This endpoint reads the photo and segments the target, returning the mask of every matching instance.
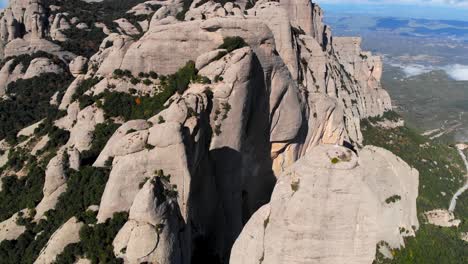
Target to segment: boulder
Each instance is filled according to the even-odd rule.
[[[148,129],[150,125],[146,120],[134,120],[127,122],[120,126],[108,141],[95,162],[93,166],[99,167],[103,167],[108,159],[117,156],[123,156],[137,152],[142,151],[146,146],[148,135]],[[128,131],[135,131],[131,133]]]
[[[117,235],[113,242],[115,255],[122,258],[129,263],[145,262],[154,263],[189,263],[189,251],[186,247],[183,232],[184,223],[176,200],[166,196],[165,190],[171,187],[163,183],[161,179],[149,179],[143,186],[136,196],[130,211],[129,220],[122,228]]]
[[[45,213],[50,210],[55,208],[56,205],[61,194],[65,192],[67,188],[67,184],[66,183],[62,185],[61,185],[52,193],[46,196],[44,196],[40,203],[36,206],[35,211],[36,209],[36,213],[34,217],[34,221],[38,221],[44,218],[45,217]]]
[[[156,148],[149,150],[145,150],[123,156],[118,156],[114,158],[112,169],[102,197],[99,212],[97,218],[99,222],[103,222],[112,216],[114,212],[128,211],[130,208],[139,190],[139,185],[147,179],[152,178],[155,174],[157,170],[163,170],[166,175],[171,175],[171,183],[178,186],[179,193],[178,198],[178,202],[181,207],[182,215],[186,217],[186,210],[190,181],[190,174],[187,167],[187,159],[184,144],[176,144],[163,148]]]
[[[39,121],[29,126],[24,128],[17,133],[17,137],[25,136],[28,137],[34,134],[34,131],[41,125],[44,120]]]
[[[403,243],[403,236],[414,235],[413,225],[418,226],[415,202],[418,188],[418,173],[388,151],[373,147],[366,148],[357,155],[349,149],[332,145],[320,145],[309,150],[307,154],[283,173],[279,178],[272,195],[269,205],[256,212],[249,221],[233,247],[230,263],[373,263],[377,244],[381,241],[388,241],[392,247],[400,247]],[[401,198],[393,203],[385,203],[388,193],[398,193]],[[400,227],[405,227],[409,233],[400,234]]]
[[[5,95],[8,84],[17,80],[21,78],[24,74],[24,66],[21,64],[16,65],[13,69],[13,66],[14,60],[8,60],[0,71],[0,96],[1,96]]]
[[[78,113],[77,116],[75,125],[70,129],[70,138],[66,145],[70,146],[74,146],[78,151],[82,152],[89,149],[91,145],[94,130],[96,125],[105,122],[104,114],[103,110],[94,105],[92,105],[85,108]]]
[[[23,78],[26,79],[35,77],[45,73],[57,73],[55,74],[63,73],[63,69],[59,66],[52,62],[50,59],[46,58],[37,58],[33,60],[32,60]]]
[[[77,77],[78,75],[83,74],[85,73],[87,69],[87,65],[88,59],[82,56],[78,56],[70,62],[69,66],[70,72],[71,72],[73,76]]]
[[[65,168],[65,164],[69,162],[66,160],[65,151],[66,151],[63,146],[57,153],[57,155],[50,160],[47,166],[45,173],[45,180],[43,190],[44,196],[48,196],[50,195],[66,182],[66,178],[65,171],[68,168]]]
[[[171,122],[166,122],[161,124],[157,124],[150,128],[149,131],[148,144],[158,147],[164,148],[172,145],[181,144],[183,140],[181,133],[181,127],[179,123]]]
[[[444,209],[437,209],[424,213],[429,223],[437,226],[444,227],[457,227],[461,224],[461,220],[457,219],[455,219],[454,213]]]

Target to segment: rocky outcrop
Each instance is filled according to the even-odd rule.
[[[190,263],[189,258],[189,248],[184,244],[188,241],[186,236],[188,229],[184,231],[185,225],[179,210],[176,199],[167,196],[168,191],[172,188],[164,179],[158,178],[153,178],[146,181],[146,182],[136,196],[130,210],[129,220],[122,228],[117,235],[113,242],[114,252],[117,257],[123,258],[126,263],[140,263],[144,262],[153,263]]]
[[[17,133],[17,137],[19,137],[23,136],[28,137],[34,134],[34,131],[40,126],[43,121],[43,120],[40,121],[35,123],[25,128],[24,128]]]
[[[121,124],[102,149],[93,166],[109,169],[110,173],[97,212],[97,222],[103,223],[117,212],[129,211],[129,218],[113,242],[114,254],[126,263],[187,263],[207,254],[224,262],[237,263],[370,263],[375,255],[376,244],[384,240],[392,249],[404,245],[403,237],[413,235],[418,226],[415,203],[418,189],[418,173],[390,152],[374,147],[362,148],[361,119],[381,115],[391,108],[390,97],[381,87],[382,63],[379,58],[361,50],[359,38],[332,38],[330,29],[322,22],[323,12],[317,5],[305,0],[256,1],[253,7],[245,1],[226,2],[194,0],[189,8],[180,0],[142,2],[127,12],[125,18],[117,19],[112,30],[102,23],[84,23],[58,7],[49,7],[55,12],[42,27],[42,1],[34,0],[21,12],[12,12],[27,2],[15,0],[0,22],[0,30],[10,23],[37,23],[21,33],[15,30],[0,32],[5,44],[4,54],[11,56],[45,50],[70,62],[68,68],[75,78],[62,97],[57,92],[51,101],[67,114],[54,121],[55,126],[70,132],[69,140],[50,161],[47,167],[42,200],[36,207],[35,222],[43,219],[47,211],[54,208],[61,194],[67,190],[66,170],[90,165],[79,157],[92,146],[96,126],[109,120],[101,106],[105,101],[98,97],[110,91],[142,96],[158,96],[174,73],[191,60],[195,62],[198,76],[185,89],[180,89],[149,119],[124,121],[119,117],[112,117],[112,123]],[[64,30],[74,28],[85,30],[94,26],[101,28],[106,35],[97,53],[88,59],[69,54],[44,38],[65,41]],[[73,218],[53,235],[36,263],[51,263],[67,244],[77,242],[78,221]],[[0,72],[0,88],[15,80],[47,72],[61,72],[42,57],[33,61],[27,70],[20,64],[10,70],[13,61],[8,61]],[[87,107],[75,96],[80,85],[91,78],[99,78],[99,82],[83,94],[95,96]],[[42,159],[40,151],[52,137],[33,138],[32,154]],[[219,47],[230,37],[241,37],[246,45]],[[115,69],[128,70],[134,76],[117,76]],[[346,143],[357,148],[358,154],[339,146]],[[144,83],[143,76],[151,72],[153,76]],[[29,9],[34,10],[34,18],[27,15]],[[32,136],[28,127],[25,134]]]
[[[134,199],[139,190],[139,184],[146,179],[153,177],[158,170],[162,170],[167,174],[171,175],[172,183],[178,186],[179,192],[178,201],[183,211],[183,215],[185,215],[184,209],[187,203],[187,196],[189,189],[189,183],[190,175],[187,168],[187,159],[183,143],[169,146],[160,148],[156,147],[150,150],[146,149],[123,156],[116,156],[113,161],[112,170],[101,201],[99,213],[97,217],[101,222],[112,216],[114,212],[125,211],[129,210]],[[174,130],[173,133],[181,133]]]
[[[86,73],[88,59],[82,56],[79,56],[72,60],[69,65],[69,69],[72,75],[76,77],[78,77],[78,75]]]
[[[14,240],[16,239],[22,234],[26,231],[26,227],[21,225],[17,225],[17,220],[21,217],[27,216],[29,210],[25,209],[13,215],[13,216],[6,220],[0,223],[0,241],[10,240]]]
[[[39,256],[34,263],[37,264],[49,264],[54,263],[57,256],[62,253],[65,247],[70,244],[76,243],[80,241],[79,236],[79,232],[83,224],[74,217],[70,219],[53,234],[52,235],[44,249],[41,252]]]
[[[17,80],[23,76],[24,72],[24,66],[21,64],[16,65],[14,68],[11,66],[14,66],[14,61],[12,60],[8,60],[0,71],[0,96],[1,96],[5,95],[8,84]]]
[[[3,15],[0,21],[0,37],[3,42],[11,41],[16,38],[21,38],[34,39],[43,38],[45,34],[47,18],[45,15],[45,9],[43,0],[11,0],[8,8],[3,10]]]
[[[79,151],[82,152],[90,148],[94,129],[96,125],[105,122],[104,113],[102,109],[94,105],[91,105],[78,112],[75,116],[74,113],[64,118],[74,123],[72,127],[69,129],[70,133],[70,138],[66,145],[72,146]]]
[[[145,120],[132,120],[122,125],[113,135],[109,140],[97,159],[93,165],[97,167],[104,167],[107,160],[114,158],[117,156],[123,156],[144,150],[146,148],[149,132],[147,129],[150,127],[149,123]]]
[[[60,149],[55,157],[51,159],[47,166],[45,174],[45,181],[43,190],[44,196],[48,196],[57,190],[57,188],[63,185],[66,181],[66,177],[65,172],[66,168],[65,165],[68,161],[65,155],[65,148]]]
[[[30,64],[23,77],[21,78],[26,79],[31,78],[37,76],[38,76],[44,73],[57,73],[55,74],[63,73],[63,69],[59,66],[53,63],[50,59],[44,58],[37,58],[33,60],[32,60]]]
[[[28,65],[24,65],[20,63],[15,64],[13,59],[6,62],[6,63],[0,71],[0,97],[6,93],[6,89],[9,84],[19,79],[27,79],[35,77],[45,73],[63,73],[63,69],[58,65],[53,62],[47,58],[36,58]]]
[[[321,145],[312,149],[301,159],[280,176],[273,192],[270,203],[254,214],[233,246],[230,263],[372,263],[375,256],[375,245],[380,241],[387,241],[393,247],[400,247],[403,243],[403,236],[414,235],[414,228],[418,226],[414,197],[417,192],[418,173],[387,151],[373,147],[365,148],[357,155],[348,149],[330,145]],[[384,200],[387,194],[397,192],[402,199],[390,204]],[[400,228],[405,228],[409,233],[400,233]]]
[[[437,209],[427,212],[425,212],[425,215],[429,223],[437,226],[444,227],[457,227],[461,224],[461,220],[457,219],[455,219],[454,213],[447,210],[441,209]]]

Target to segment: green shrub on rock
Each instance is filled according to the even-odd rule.
[[[59,112],[56,106],[49,104],[51,98],[56,92],[63,93],[69,85],[71,81],[71,76],[67,74],[46,73],[39,76],[28,79],[21,79],[9,84],[7,88],[7,94],[11,99],[0,101],[0,140],[6,137],[10,137],[10,141],[15,141],[16,135],[19,130],[43,119],[47,117],[55,118]]]
[[[233,36],[235,37],[225,37],[223,41],[223,44],[219,46],[219,49],[225,49],[229,52],[231,52],[237,49],[243,48],[244,47],[248,45],[243,38],[242,38],[238,36]]]

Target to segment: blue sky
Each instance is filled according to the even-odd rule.
[[[345,12],[366,14],[384,16],[411,17],[416,18],[460,20],[468,20],[468,0],[311,0],[320,4],[324,8],[326,12]],[[8,4],[8,0],[0,0],[0,8],[4,7]]]
[[[325,11],[325,14],[334,12],[345,13],[362,14],[374,16],[388,16],[395,17],[418,18],[449,20],[463,20],[468,21],[468,0],[313,0],[313,2],[318,2]]]
[[[426,6],[430,5],[434,6],[457,7],[468,7],[468,0],[313,0],[313,2],[324,3],[330,4],[331,3],[339,3],[372,4],[391,4],[402,5],[400,4],[409,5],[417,5]]]

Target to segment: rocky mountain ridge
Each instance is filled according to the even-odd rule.
[[[13,206],[1,217],[0,240],[27,240],[32,246],[20,249],[13,241],[10,257],[25,251],[30,255],[24,263],[97,263],[121,260],[125,263],[323,263],[373,263],[377,245],[385,252],[404,245],[404,237],[414,235],[419,225],[416,213],[416,199],[418,192],[418,173],[395,155],[377,147],[362,147],[361,119],[383,115],[391,109],[390,96],[381,86],[382,64],[380,58],[360,49],[360,38],[335,38],[322,20],[323,11],[317,5],[305,0],[255,1],[169,1],[105,0],[99,3],[35,0],[12,0],[0,19],[3,60],[0,76],[0,94],[3,98],[6,126],[1,130],[0,163],[3,181],[2,190],[7,190],[18,181],[38,178],[39,187],[23,193],[35,192],[34,200]],[[22,100],[38,92],[48,99],[46,105]],[[21,107],[34,114],[13,116],[8,114]],[[98,254],[91,245],[97,241],[109,246]],[[46,80],[63,77],[56,89]],[[98,237],[103,228],[110,233],[104,238]],[[79,199],[73,207],[67,199]],[[120,10],[116,2],[130,8]]]

